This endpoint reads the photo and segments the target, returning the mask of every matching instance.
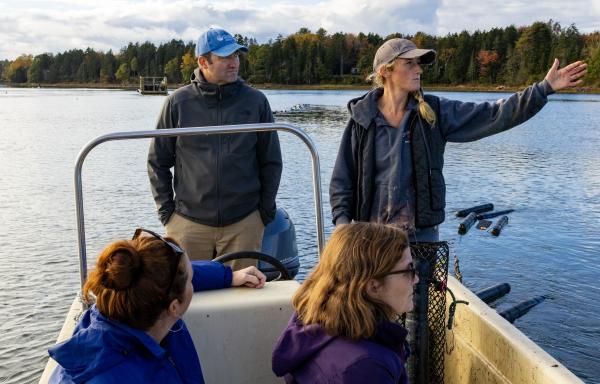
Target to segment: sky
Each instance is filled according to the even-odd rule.
[[[98,51],[118,50],[129,43],[150,41],[157,44],[175,39],[194,42],[203,30],[210,27],[222,27],[233,33],[256,38],[259,43],[264,43],[280,34],[284,36],[294,33],[304,26],[313,32],[322,27],[329,33],[342,32],[348,33],[371,32],[384,36],[395,32],[413,34],[419,31],[439,36],[462,31],[488,30],[495,27],[531,25],[535,21],[557,20],[564,27],[574,23],[582,34],[600,30],[600,0],[329,0],[274,1],[270,0],[110,0],[96,1],[74,0],[49,1],[33,0],[0,0],[0,59],[12,60],[22,54],[57,53],[76,48],[84,49],[90,47]]]

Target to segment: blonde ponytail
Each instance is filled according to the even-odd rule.
[[[436,117],[435,113],[429,104],[424,100],[423,95],[421,91],[412,92],[412,96],[418,101],[418,108],[420,116],[426,120],[431,126],[435,125]]]

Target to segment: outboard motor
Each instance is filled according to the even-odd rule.
[[[262,253],[272,256],[277,259],[284,265],[291,276],[294,277],[298,272],[300,264],[297,248],[295,229],[294,225],[286,211],[278,207],[274,220],[266,226],[263,237],[262,246]],[[258,268],[266,275],[268,280],[276,278],[280,275],[278,270],[266,262],[259,261]]]

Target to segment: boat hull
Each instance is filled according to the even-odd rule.
[[[271,371],[271,352],[277,338],[292,314],[291,297],[299,285],[296,281],[269,282],[263,290],[236,288],[196,293],[184,318],[195,343],[207,383],[283,383]],[[468,301],[469,305],[459,305],[456,310],[452,331],[446,331],[445,382],[453,384],[506,384],[553,384],[584,383],[571,372],[502,317],[454,278],[449,276],[448,285],[458,300]],[[67,339],[71,335],[83,307],[77,297],[73,303],[59,337],[58,342]],[[56,363],[50,359],[39,383],[46,383]],[[451,298],[448,294],[447,305],[451,304]]]
[[[448,286],[454,293],[457,300],[466,300],[470,305],[459,304],[456,310],[452,331],[446,331],[445,383],[459,384],[476,383],[551,384],[584,383],[580,379],[541,348],[454,278],[449,275]],[[449,307],[452,298],[447,294],[447,307]],[[448,353],[450,346],[454,346],[452,352]]]

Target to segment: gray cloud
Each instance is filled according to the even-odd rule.
[[[476,29],[489,29],[495,26],[502,27],[510,25],[521,26],[529,25],[536,21],[547,21],[551,19],[560,22],[563,27],[575,23],[581,32],[591,32],[595,30],[600,30],[600,0],[569,0],[567,7],[565,2],[560,0],[537,2],[532,2],[524,0],[490,0],[475,2],[468,0],[444,0],[444,4],[440,9],[438,15],[441,23],[439,33],[458,32],[464,29],[472,31]]]
[[[112,20],[108,20],[104,23],[108,26],[129,29],[133,28],[144,29],[150,29],[163,28],[172,32],[176,35],[180,35],[185,32],[188,28],[192,27],[190,20],[183,19],[167,20],[164,21],[150,20],[146,18],[136,17],[122,17]]]
[[[384,36],[396,32],[411,34],[421,31],[431,34],[440,35],[468,30],[482,30],[514,24],[518,26],[551,19],[559,21],[564,27],[574,22],[582,33],[600,29],[600,0],[570,0],[567,8],[562,0],[551,0],[535,3],[525,0],[490,0],[475,2],[468,0],[393,0],[308,0],[309,4],[263,0],[232,0],[226,3],[209,0],[147,0],[127,1],[105,0],[101,2],[66,0],[58,2],[23,1],[15,5],[6,5],[0,15],[0,59],[12,59],[23,53],[61,52],[70,49],[91,47],[95,49],[117,51],[130,42],[150,41],[157,44],[174,38],[186,41],[196,40],[201,31],[211,26],[220,26],[232,32],[254,37],[261,43],[276,38],[278,34],[287,35],[304,26],[314,31],[321,27],[330,32],[373,32]]]
[[[231,22],[240,21],[245,21],[254,19],[256,16],[257,11],[253,10],[231,10],[230,11],[226,11],[223,15],[225,19]]]
[[[137,17],[120,17],[113,20],[108,20],[104,23],[108,26],[123,28],[145,28],[156,27],[164,23],[152,20],[149,20]]]

